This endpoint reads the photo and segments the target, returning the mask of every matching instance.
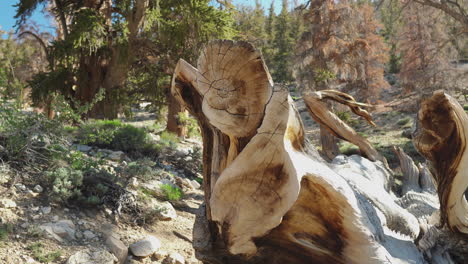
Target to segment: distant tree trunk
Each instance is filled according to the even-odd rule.
[[[168,105],[167,124],[166,129],[167,131],[175,134],[179,137],[185,137],[187,132],[185,127],[179,120],[179,114],[183,112],[184,110],[181,105],[174,97],[169,91],[166,96],[167,103]]]
[[[320,126],[320,140],[322,148],[322,152],[327,159],[332,160],[338,155],[340,154],[339,148],[338,145],[338,139],[334,136],[325,128],[321,125]]]
[[[132,12],[129,12],[127,19],[128,23],[128,43],[122,45],[109,40],[108,45],[110,52],[110,56],[94,53],[88,56],[87,51],[83,51],[80,62],[80,70],[81,74],[78,78],[78,89],[76,97],[83,103],[88,103],[92,101],[99,89],[105,89],[105,98],[94,106],[88,115],[94,118],[99,118],[114,119],[118,117],[120,107],[118,98],[127,76],[136,46],[136,40],[142,21],[144,20],[145,10],[148,5],[148,0],[135,0]],[[99,10],[105,14],[107,24],[111,26],[112,12],[112,2],[107,0]],[[96,0],[85,1],[85,6],[89,8],[95,8],[100,5],[100,1]]]

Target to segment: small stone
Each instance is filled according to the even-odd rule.
[[[85,145],[78,144],[74,146],[77,148],[75,149],[81,152],[87,152],[91,151],[92,147]]]
[[[134,188],[138,187],[139,183],[137,178],[133,177],[132,177],[129,182],[129,186],[133,188]]]
[[[107,251],[108,250],[100,249],[84,249],[86,250],[79,251],[70,257],[66,263],[67,264],[114,264],[117,260],[115,256]]]
[[[192,180],[190,181],[194,189],[199,189],[201,187],[200,183],[195,180]]]
[[[7,208],[15,208],[17,206],[15,202],[13,200],[5,198],[6,199],[1,199],[0,202],[0,207]]]
[[[51,211],[51,207],[49,206],[45,206],[47,207],[42,207],[41,210],[42,213],[45,214],[49,214]]]
[[[81,231],[77,231],[76,233],[75,231],[75,238],[80,239],[82,239],[84,235],[83,234]]]
[[[167,256],[164,262],[166,264],[184,264],[185,262],[185,260],[183,256],[178,253],[172,253],[168,256]]]
[[[43,230],[55,239],[61,242],[65,239],[69,239],[71,240],[75,238],[75,226],[72,221],[68,220],[61,220],[55,223],[47,223],[40,226],[38,227],[42,230]]]
[[[134,243],[130,245],[130,249],[133,255],[140,257],[144,257],[149,256],[158,250],[161,246],[161,244],[160,240],[153,236],[149,236],[144,239]]]
[[[168,252],[163,250],[159,250],[154,253],[154,257],[158,260],[163,260],[168,254]]]
[[[24,184],[18,183],[14,185],[16,189],[20,191],[25,192],[28,190],[26,186]]]
[[[166,221],[169,221],[174,219],[177,217],[177,213],[172,204],[166,201],[165,202],[159,203],[156,206],[155,210],[157,210],[158,219]]]
[[[22,223],[20,226],[25,229],[29,227],[29,223],[25,222],[26,223]]]
[[[96,236],[92,231],[88,230],[85,230],[83,234],[86,239],[90,240],[96,237]]]
[[[52,218],[53,223],[54,222],[57,222],[59,219],[60,218],[56,215],[55,214]]]
[[[119,239],[121,238],[117,232],[119,231],[119,228],[115,225],[107,223],[106,223],[102,225],[100,230],[103,234],[105,238],[112,237]]]
[[[43,192],[43,187],[39,185],[36,185],[33,189],[34,192],[39,193]]]
[[[118,259],[120,264],[123,264],[127,258],[128,254],[128,247],[119,239],[112,236],[110,236],[106,239],[105,243],[107,246],[110,252],[114,254],[117,258]]]
[[[125,156],[124,152],[120,151],[113,151],[108,155],[108,159],[115,161],[121,161],[124,157]]]

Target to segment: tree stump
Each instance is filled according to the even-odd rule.
[[[217,40],[207,44],[202,51],[196,68],[181,59],[176,66],[171,89],[173,95],[198,121],[203,139],[203,166],[205,199],[194,225],[193,240],[197,258],[208,264],[254,263],[277,264],[289,263],[342,264],[391,263],[426,263],[423,256],[413,241],[421,235],[417,218],[399,204],[408,205],[413,197],[423,196],[416,190],[411,190],[403,202],[391,194],[389,171],[379,161],[372,163],[385,172],[381,178],[361,171],[356,173],[349,169],[346,162],[342,165],[331,164],[322,159],[316,150],[310,146],[304,136],[303,124],[288,91],[274,85],[260,52],[248,43],[223,40]],[[323,125],[334,131],[341,131],[336,134],[358,145],[364,155],[373,160],[382,160],[381,156],[349,127],[345,127],[324,109],[314,109],[322,99],[305,97],[312,115],[320,117]],[[340,100],[365,117],[358,104],[345,95],[326,91],[320,95]],[[393,238],[394,233],[402,234],[406,240]],[[397,232],[389,232],[384,229],[384,225]],[[436,206],[430,206],[431,212],[437,210]],[[429,185],[424,178],[424,186]],[[425,252],[431,252],[430,246]]]

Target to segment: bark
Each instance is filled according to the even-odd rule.
[[[166,97],[167,104],[168,106],[167,123],[166,130],[177,135],[179,137],[185,137],[187,132],[186,129],[182,123],[180,122],[178,117],[181,112],[182,114],[183,109],[179,102],[171,95],[173,94],[168,93]]]
[[[468,186],[468,170],[466,167],[468,163],[468,155],[466,149],[468,122],[468,118],[462,106],[452,97],[442,91],[436,91],[431,98],[424,100],[421,104],[421,108],[418,114],[418,125],[413,137],[413,141],[415,146],[421,154],[425,156],[431,163],[439,197],[441,210],[441,225],[447,225],[450,230],[457,234],[468,237],[468,205],[465,196]]]

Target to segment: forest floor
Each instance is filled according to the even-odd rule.
[[[200,139],[182,140],[177,147],[161,156],[156,164],[151,167],[155,172],[150,178],[136,175],[130,180],[134,181],[125,188],[145,203],[152,203],[155,198],[157,203],[161,203],[165,200],[156,194],[163,183],[173,185],[183,190],[182,198],[169,201],[164,212],[156,212],[157,216],[153,221],[137,223],[133,215],[124,213],[120,215],[110,208],[87,208],[72,206],[65,206],[49,202],[45,193],[32,184],[20,173],[9,172],[4,165],[0,167],[0,264],[21,263],[84,263],[70,261],[70,256],[90,250],[97,254],[87,256],[94,259],[89,263],[114,263],[104,255],[99,261],[97,256],[113,246],[115,252],[125,251],[128,246],[149,236],[155,236],[161,243],[150,256],[141,258],[129,255],[125,263],[179,263],[176,258],[182,256],[186,263],[197,263],[191,243],[193,223],[199,207],[203,201],[203,191],[194,181],[200,177],[200,166],[187,166],[193,163],[200,163],[200,156],[194,157],[193,152],[202,145]],[[415,161],[424,161],[414,149],[409,135],[416,115],[415,108],[408,108],[408,102],[416,102],[416,95],[402,95],[400,90],[386,90],[384,94],[384,100],[373,110],[373,117],[377,126],[373,127],[358,117],[344,115],[344,120],[371,142],[388,160],[391,168],[398,167],[397,161],[391,149],[392,146],[401,146]],[[96,153],[104,152],[108,154],[103,166],[112,167],[115,171],[135,161],[124,155],[116,159],[110,156],[116,153],[94,147],[76,145],[87,155],[92,156]],[[315,146],[319,146],[319,127],[311,118],[302,102],[298,100],[297,105],[303,119],[308,137]],[[146,112],[138,112],[133,120],[126,122],[138,127],[153,126],[155,116]],[[358,149],[347,142],[339,142],[341,152],[348,155],[358,153]],[[122,243],[112,243],[110,236]]]

